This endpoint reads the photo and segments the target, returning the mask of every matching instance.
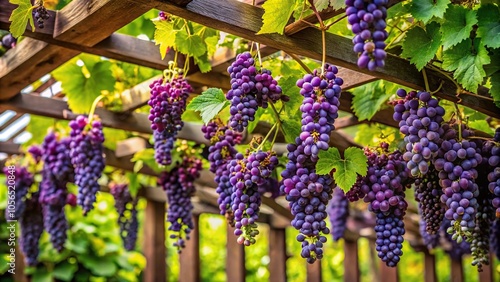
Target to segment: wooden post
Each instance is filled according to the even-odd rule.
[[[490,261],[490,265],[483,265],[482,267],[483,271],[481,272],[479,272],[479,280],[480,282],[484,282],[495,281],[494,278],[494,269],[495,259],[493,255],[492,251],[490,251],[489,256],[490,256],[489,261]]]
[[[245,261],[245,256],[244,245],[238,244],[236,240],[237,238],[234,234],[234,228],[227,226],[227,243],[226,250],[227,248],[226,267],[226,271],[227,277],[226,281],[236,282],[245,281],[246,274]]]
[[[186,240],[186,247],[182,251],[180,255],[180,269],[179,282],[200,282],[200,266],[199,243],[199,215],[193,215],[193,222],[194,228],[190,234],[190,240]]]
[[[315,260],[317,261],[312,264],[307,263],[307,282],[321,282],[322,280],[321,264],[321,260]]]
[[[275,228],[271,227],[269,237],[269,253],[270,259],[269,270],[270,274],[269,281],[276,282],[287,282],[286,267],[287,254],[286,251],[286,232],[284,228]]]
[[[13,275],[14,281],[23,282],[27,282],[32,280],[27,276],[24,274],[25,268],[24,257],[18,245],[15,249],[16,260],[15,265],[15,274]]]
[[[427,249],[424,249],[424,262],[425,266],[424,277],[424,281],[427,282],[438,282],[437,278],[435,266],[435,256],[429,253]]]
[[[451,281],[456,282],[463,282],[464,280],[462,264],[462,260],[455,260],[450,257],[451,265]]]
[[[165,227],[165,203],[147,200],[147,203],[145,217],[145,225],[144,230],[145,234],[144,239],[144,256],[145,254],[147,264],[144,273],[144,282],[157,282],[166,281],[166,266]]]
[[[378,281],[389,282],[398,282],[398,271],[397,267],[390,267],[386,265],[386,263],[380,260],[380,280]]]
[[[358,257],[358,249],[357,240],[344,240],[344,251],[345,255],[344,262],[344,282],[360,282],[360,275]]]

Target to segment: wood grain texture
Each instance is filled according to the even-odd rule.
[[[380,270],[380,276],[379,281],[388,282],[399,282],[398,272],[398,268],[396,267],[388,267],[384,261],[379,260]]]
[[[143,282],[161,282],[166,281],[166,252],[167,248],[165,246],[165,204],[149,200],[148,199],[145,211],[144,232],[144,244],[143,248],[146,261],[146,267],[144,271],[143,278]]]
[[[200,273],[200,269],[199,232],[199,215],[193,215],[192,218],[194,227],[190,234],[190,239],[186,241],[186,247],[184,248],[179,256],[180,264],[179,282],[197,282],[201,281]]]
[[[435,256],[431,254],[426,250],[428,249],[424,249],[424,281],[427,282],[438,282],[437,278],[435,262],[436,260]]]
[[[269,235],[269,256],[270,260],[269,265],[269,271],[270,275],[269,277],[269,281],[276,282],[287,282],[286,263],[287,258],[286,243],[286,230],[283,228],[278,229],[276,228],[270,228]]]
[[[317,261],[312,264],[306,263],[307,264],[306,269],[306,282],[321,282],[322,280],[322,275],[321,260],[315,260]]]
[[[461,282],[465,281],[464,278],[462,263],[462,260],[458,260],[452,259],[450,256],[451,266],[451,281],[456,282]]]
[[[226,261],[226,271],[227,281],[236,282],[244,282],[246,274],[245,261],[245,254],[244,245],[236,243],[236,237],[234,234],[234,228],[227,225],[227,241],[226,248],[227,252]]]
[[[344,255],[345,253],[344,262],[344,282],[359,282],[360,280],[359,260],[358,251],[358,245],[356,240],[344,240]]]

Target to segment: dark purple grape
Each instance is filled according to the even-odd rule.
[[[44,228],[42,208],[39,202],[39,192],[33,193],[29,199],[25,199],[26,208],[19,220],[21,231],[19,242],[20,247],[24,257],[25,263],[29,266],[34,266],[38,263],[39,245],[39,240],[43,232]]]
[[[337,186],[333,191],[333,195],[327,210],[330,221],[332,228],[332,232],[333,240],[337,241],[344,237],[344,233],[346,229],[346,222],[349,215],[349,207],[348,200],[343,191]]]
[[[5,220],[18,220],[23,214],[26,208],[26,197],[30,188],[34,182],[34,176],[28,171],[26,167],[16,165],[6,166],[2,169],[5,175],[5,184],[8,189],[8,204],[5,210]]]
[[[4,35],[1,40],[1,44],[4,48],[8,50],[15,47],[17,42],[17,39],[13,37],[13,35],[9,33],[5,35]]]
[[[44,29],[44,22],[50,18],[50,15],[47,10],[43,5],[43,1],[41,5],[40,5],[36,8],[33,11],[34,20],[38,28]]]
[[[137,208],[137,202],[138,198],[132,198],[128,188],[128,184],[121,184],[112,183],[110,186],[110,191],[114,198],[115,202],[115,207],[118,213],[118,222],[120,230],[120,235],[122,239],[125,249],[129,251],[134,250],[137,238],[138,227]]]

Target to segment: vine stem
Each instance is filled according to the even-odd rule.
[[[458,108],[458,104],[456,103],[454,103],[454,107],[455,107],[456,114],[458,121],[458,140],[461,141],[462,139],[462,127],[461,129],[462,122],[462,118],[460,109]]]
[[[428,78],[426,74],[425,68],[423,68],[422,71],[425,87],[426,91],[430,93],[431,92],[430,89],[428,81]]]
[[[298,56],[294,54],[290,53],[285,53],[287,54],[297,62],[307,73],[312,73],[312,71]]]
[[[285,133],[284,128],[283,130],[281,119],[280,121],[279,113],[276,109],[273,103],[270,103],[272,109],[275,114],[277,122],[277,123],[279,126],[280,130],[284,133]]]
[[[311,8],[316,16],[320,25],[320,27],[322,34],[322,57],[321,74],[323,77],[324,73],[324,70],[326,62],[326,32],[327,28],[324,23],[321,17],[314,4],[314,0],[308,0],[311,6]]]
[[[273,130],[277,127],[278,123],[275,123],[271,128],[257,148],[254,150],[257,151],[259,150],[262,149],[263,145],[268,139]],[[276,131],[278,131],[277,129]]]
[[[344,15],[337,19],[331,23],[325,26],[326,29],[328,29],[336,23],[342,20],[348,16],[345,13]]]
[[[262,59],[260,49],[260,43],[256,43],[257,53],[258,58],[259,62],[259,65],[262,70]]]
[[[93,103],[91,109],[89,113],[88,125],[90,125],[92,123],[94,115],[94,113],[96,109],[97,105],[101,99],[105,97],[105,96],[101,94],[97,97],[96,98]]]

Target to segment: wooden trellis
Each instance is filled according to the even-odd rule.
[[[262,24],[263,10],[244,1],[228,0],[92,0],[75,0],[59,11],[50,11],[51,17],[45,23],[45,28],[33,31],[28,27],[24,35],[28,37],[0,58],[0,111],[11,110],[16,112],[15,116],[0,128],[2,130],[26,113],[67,120],[75,117],[63,100],[55,98],[45,98],[37,95],[55,81],[47,82],[30,94],[20,94],[21,90],[82,52],[93,54],[160,70],[167,68],[169,60],[174,60],[174,53],[168,53],[165,60],[161,60],[158,48],[153,43],[115,32],[120,28],[151,9],[156,8],[197,23],[242,37],[265,45],[261,52],[265,56],[280,50],[292,54],[318,59],[322,57],[321,36],[319,31],[302,22],[296,22],[286,26],[284,35],[274,34],[255,35]],[[389,55],[384,68],[373,73],[356,67],[357,56],[352,50],[352,40],[333,34],[327,34],[327,62],[340,66],[338,75],[345,80],[340,109],[351,113],[352,95],[346,90],[379,79],[383,79],[417,89],[424,89],[424,81],[420,72],[406,60]],[[142,190],[142,196],[147,199],[144,252],[147,259],[144,281],[164,281],[166,276],[165,262],[166,252],[164,247],[165,211],[165,194],[159,189],[147,188]],[[200,281],[200,275],[198,219],[200,213],[218,213],[212,173],[204,172],[197,184],[198,191],[196,197],[201,201],[195,203],[194,230],[185,250],[180,257],[180,281]],[[270,225],[270,281],[286,281],[286,258],[285,230],[291,217],[286,207],[269,198],[264,198],[262,204],[273,212],[263,213],[259,220]],[[124,107],[122,112],[114,112],[100,108],[95,112],[101,117],[103,126],[148,134],[152,133],[147,115],[132,112],[146,103],[149,83],[144,83],[122,93]],[[442,85],[437,95],[441,98],[460,103],[494,117],[500,118],[500,112],[487,97],[487,89],[480,86],[477,94],[464,93],[457,97],[455,84],[432,69],[426,68],[430,89],[437,89]],[[232,50],[221,50],[214,56],[211,73],[203,74],[193,65],[186,77],[198,92],[204,86],[227,88],[228,80],[225,70],[235,55]],[[360,277],[357,242],[360,229],[372,226],[361,219],[351,218],[348,225],[350,231],[345,241],[345,281],[359,281]],[[236,244],[231,228],[228,228],[226,271],[228,281],[245,281],[244,246]],[[199,125],[186,123],[178,138],[206,144]],[[106,151],[106,164],[133,172],[133,164],[128,156],[119,158],[111,151]],[[8,18],[15,7],[6,0],[0,0],[0,29],[8,29],[10,24]],[[349,137],[339,131],[333,131],[330,145],[343,149],[356,145]],[[437,281],[434,257],[425,251],[425,281]],[[387,109],[378,112],[370,121],[397,127],[392,118],[392,110]],[[379,275],[380,281],[398,281],[397,268],[388,268],[382,262]],[[308,281],[321,281],[321,265],[319,261],[307,267]],[[463,275],[460,261],[452,261],[452,281],[463,281]],[[360,123],[355,116],[338,119],[335,123],[336,128],[348,127]],[[11,154],[20,153],[17,145],[9,142],[0,144],[0,152]],[[493,269],[485,266],[485,271],[480,274],[481,281],[493,281]],[[262,122],[253,133],[265,135],[271,126]],[[342,12],[328,9],[321,13],[324,18],[330,18]],[[418,234],[418,226],[414,223],[409,222],[409,231]],[[143,167],[139,173],[156,175],[149,167]],[[178,64],[185,64],[185,57],[179,56]],[[314,23],[317,18],[309,17],[304,20]],[[373,241],[373,234],[367,237]],[[283,141],[282,135],[277,141]]]

